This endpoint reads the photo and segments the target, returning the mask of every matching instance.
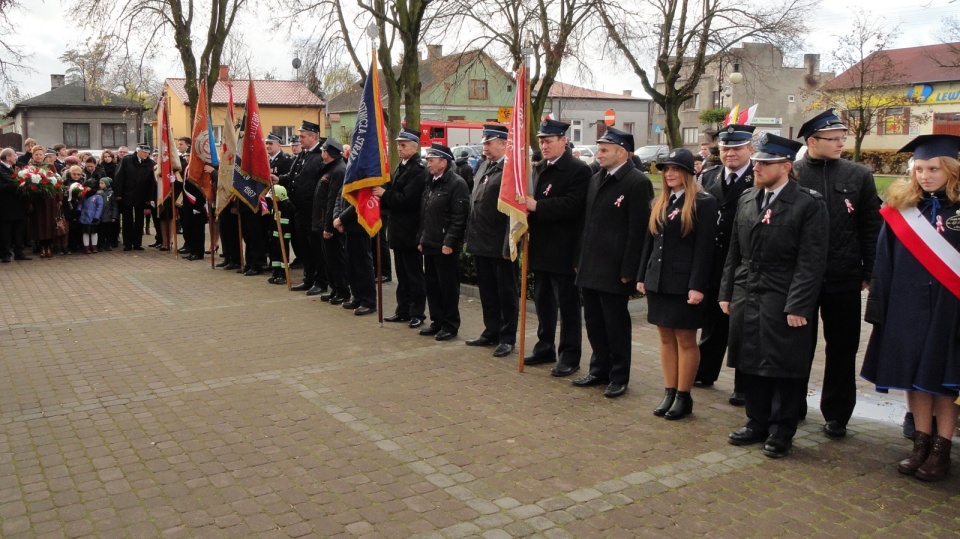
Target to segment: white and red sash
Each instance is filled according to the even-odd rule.
[[[960,252],[936,231],[927,218],[916,208],[909,208],[901,210],[885,205],[880,211],[883,218],[899,240],[908,250],[935,279],[960,299]]]

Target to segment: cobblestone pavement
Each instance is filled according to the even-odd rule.
[[[726,444],[726,434],[743,423],[743,411],[726,404],[732,378],[727,371],[713,389],[694,389],[695,415],[680,422],[663,421],[650,414],[662,395],[656,331],[635,315],[633,372],[629,393],[617,400],[604,399],[601,388],[578,389],[539,366],[517,373],[516,356],[494,360],[489,349],[465,348],[463,340],[480,334],[479,302],[462,297],[463,326],[458,340],[440,344],[398,324],[385,324],[265,283],[265,277],[245,277],[150,250],[64,257],[0,265],[0,535],[4,537],[547,537],[755,537],[794,536],[955,537],[960,527],[960,482],[955,475],[933,486],[897,474],[895,464],[910,448],[895,423],[855,418],[846,439],[834,442],[821,435],[822,416],[812,407],[789,459],[769,460],[756,447],[738,448]],[[383,288],[388,315],[394,304],[392,284]],[[528,318],[528,338],[535,335],[535,315]]]

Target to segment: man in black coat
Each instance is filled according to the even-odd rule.
[[[483,152],[487,159],[477,172],[466,230],[466,251],[474,257],[483,317],[484,329],[478,338],[467,340],[465,344],[469,346],[496,346],[493,357],[505,357],[513,351],[516,341],[519,310],[518,264],[510,260],[510,248],[508,239],[509,217],[498,209],[500,188],[506,156],[508,128],[497,125],[484,125],[482,142]]]
[[[705,190],[717,200],[719,205],[716,231],[715,254],[709,287],[704,298],[705,315],[699,343],[701,358],[695,380],[701,386],[712,386],[719,376],[728,342],[729,317],[720,310],[717,299],[739,198],[744,191],[753,186],[753,170],[750,158],[754,150],[752,142],[754,126],[734,124],[725,127],[718,135],[719,155],[722,165],[704,171],[700,180]],[[734,388],[729,400],[731,404],[742,406],[745,401],[735,373]]]
[[[452,170],[454,158],[449,147],[434,142],[427,154],[427,177],[421,207],[418,248],[424,256],[426,292],[431,322],[430,326],[420,330],[419,335],[434,336],[436,341],[444,341],[454,338],[458,333],[460,324],[459,301],[459,253],[463,243],[466,224],[469,214],[470,195],[464,180]]]
[[[533,170],[533,193],[527,195],[529,238],[529,269],[534,272],[534,301],[539,322],[537,332],[538,340],[530,356],[524,359],[525,365],[557,362],[550,372],[554,377],[567,376],[579,370],[582,348],[582,321],[579,290],[576,284],[577,251],[583,229],[583,216],[588,185],[592,174],[589,166],[573,156],[567,145],[569,124],[548,119],[542,122],[538,131],[539,144],[543,159]],[[559,344],[555,343],[558,314],[561,326]]]
[[[124,251],[143,250],[142,243],[144,227],[144,210],[155,205],[155,162],[150,158],[151,146],[139,143],[134,154],[128,155],[121,160],[113,183],[115,198],[118,204],[120,213],[124,247]]]
[[[0,151],[0,262],[9,263],[11,249],[16,260],[32,260],[23,252],[27,217],[27,211],[25,199],[19,192],[19,182],[16,177],[14,167],[17,160],[16,152],[11,148],[5,148]]]
[[[796,171],[800,184],[823,195],[829,217],[829,248],[826,271],[817,304],[822,319],[826,353],[820,408],[825,420],[824,431],[829,437],[839,438],[846,435],[846,427],[856,404],[856,355],[858,350],[861,324],[861,291],[867,288],[873,271],[877,240],[881,226],[880,201],[872,174],[868,167],[840,158],[847,135],[847,128],[831,109],[820,114],[801,126],[799,137],[805,141],[808,149],[806,155],[796,163]],[[812,317],[813,330],[812,338],[817,339],[817,314]],[[811,349],[810,362],[815,357]],[[805,405],[800,416],[805,415]]]
[[[469,153],[464,150],[456,160],[455,163],[457,174],[461,176],[467,184],[469,190],[472,193],[474,189],[474,169],[469,161]]]
[[[584,227],[577,278],[583,294],[585,327],[593,350],[589,374],[573,381],[575,387],[607,385],[604,395],[611,399],[624,395],[629,382],[631,362],[631,319],[627,302],[635,290],[635,279],[638,273],[644,235],[649,221],[653,189],[651,182],[635,165],[629,155],[635,150],[632,134],[610,127],[598,141],[597,159],[602,170],[591,178],[587,193]]]
[[[377,297],[373,258],[371,248],[371,237],[360,223],[356,209],[351,203],[342,196],[342,188],[346,167],[341,151],[343,147],[336,139],[330,138],[323,144],[324,161],[334,167],[327,173],[331,178],[331,185],[334,185],[334,173],[340,178],[340,188],[335,191],[336,199],[333,214],[333,227],[345,235],[344,247],[346,275],[352,297],[341,304],[343,308],[352,310],[355,315],[360,316],[377,312]],[[331,191],[330,196],[335,195]]]
[[[391,181],[384,186],[373,187],[373,194],[380,197],[382,208],[389,210],[391,216],[389,226],[390,247],[393,251],[397,283],[396,293],[397,305],[394,315],[384,318],[389,322],[407,322],[409,327],[416,328],[422,325],[425,318],[426,296],[422,254],[417,248],[422,196],[426,184],[425,169],[419,154],[419,134],[417,130],[404,128],[396,139],[398,156],[401,160],[394,172]]]
[[[351,300],[351,292],[347,272],[345,245],[346,241],[345,231],[337,228],[334,223],[337,202],[343,188],[346,166],[342,159],[329,152],[323,157],[324,167],[316,192],[313,219],[313,233],[319,235],[323,249],[323,257],[326,277],[329,283],[330,291],[321,295],[320,299],[333,305],[341,305]]]
[[[806,394],[806,382],[810,369],[809,355],[813,354],[815,327],[811,323],[816,311],[816,302],[826,265],[827,245],[827,214],[822,197],[793,180],[793,160],[801,145],[795,141],[765,133],[753,158],[755,186],[740,197],[719,297],[721,309],[730,315],[730,329],[728,365],[739,370],[746,400],[747,424],[729,435],[729,442],[735,446],[764,442],[764,455],[779,459],[789,453]]]

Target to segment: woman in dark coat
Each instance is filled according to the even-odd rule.
[[[113,151],[109,150],[103,150],[101,157],[100,167],[102,168],[104,177],[114,178],[117,170],[117,158]]]
[[[648,295],[648,321],[659,328],[661,361],[665,386],[664,398],[653,414],[671,420],[681,419],[692,412],[691,388],[698,369],[700,356],[697,340],[697,329],[703,326],[704,312],[703,299],[709,285],[714,255],[717,203],[715,198],[703,191],[695,179],[694,155],[684,147],[673,151],[656,166],[663,174],[663,188],[659,196],[654,200],[637,280],[637,290]]]
[[[41,258],[49,258],[53,256],[53,242],[57,238],[56,219],[60,211],[61,196],[31,195],[28,203],[29,215],[27,230],[28,238],[38,244]],[[28,166],[55,171],[54,165],[45,163],[45,148],[36,144],[31,151],[32,158]]]
[[[951,433],[955,432],[958,409],[956,402],[960,388],[960,227],[960,137],[949,135],[924,135],[913,140],[901,152],[913,151],[915,160],[909,179],[891,185],[882,214],[885,222],[879,236],[876,262],[865,317],[874,326],[865,355],[861,375],[884,393],[891,389],[904,389],[915,423],[913,452],[897,466],[899,471],[926,481],[938,480],[946,475],[950,467]],[[932,435],[934,419],[937,432],[947,436]]]

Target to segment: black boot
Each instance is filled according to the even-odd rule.
[[[658,406],[654,409],[653,414],[658,417],[663,417],[671,407],[673,405],[677,392],[677,388],[665,388],[665,393],[663,399]]]
[[[929,456],[932,443],[932,438],[930,434],[924,433],[916,430],[913,437],[914,442],[912,451],[909,457],[899,462],[898,467],[898,471],[903,474],[910,475],[914,475],[918,469],[922,466]]]
[[[692,413],[693,404],[690,392],[684,392],[678,391],[671,407],[664,415],[665,419],[672,420],[680,419]]]

